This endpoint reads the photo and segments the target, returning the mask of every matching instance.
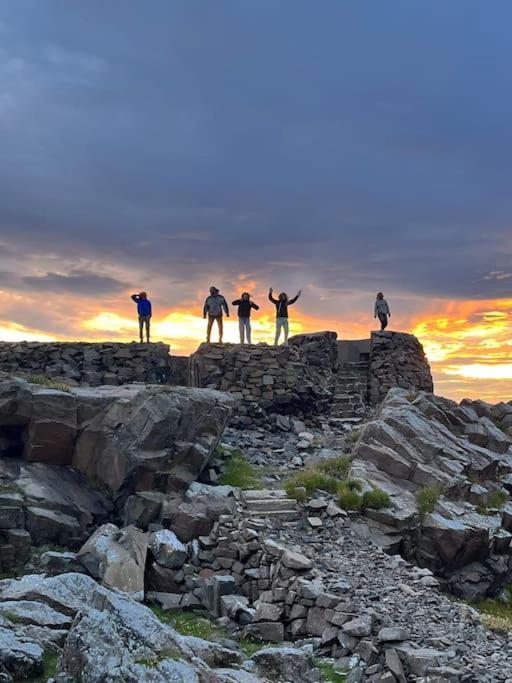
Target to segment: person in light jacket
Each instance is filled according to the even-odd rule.
[[[250,293],[244,292],[241,296],[241,298],[232,302],[232,306],[238,306],[239,329],[240,335],[240,343],[245,344],[245,338],[247,338],[247,343],[251,345],[251,329],[250,318],[252,309],[259,310],[259,306],[250,300]]]
[[[281,331],[282,328],[284,332],[284,346],[288,345],[289,324],[288,317],[288,307],[297,301],[301,294],[301,290],[300,289],[296,296],[291,299],[290,300],[285,292],[280,293],[278,299],[273,298],[273,289],[270,287],[268,297],[271,302],[275,304],[276,308],[276,320],[275,345],[278,345]]]
[[[207,332],[207,343],[210,343],[211,333],[214,322],[217,322],[219,333],[219,343],[222,343],[223,339],[223,312],[225,312],[227,317],[229,317],[229,309],[226,301],[217,288],[212,286],[210,289],[210,294],[206,299],[204,304],[203,313],[204,318],[208,317]]]
[[[388,317],[391,317],[389,306],[382,292],[379,292],[376,298],[374,312],[374,317],[379,319],[381,326],[381,331],[383,331],[387,328],[388,322]]]
[[[130,297],[137,305],[138,318],[139,322],[139,330],[140,342],[143,343],[143,332],[145,327],[147,343],[150,343],[150,323],[152,315],[152,307],[151,302],[147,297],[147,293],[143,291],[138,294],[134,294]]]

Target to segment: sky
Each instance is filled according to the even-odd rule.
[[[304,294],[292,310],[292,332],[333,329],[342,338],[365,338],[374,327],[373,300],[381,289],[390,303],[392,329],[417,333],[431,360],[438,393],[454,398],[479,397],[493,401],[512,399],[512,92],[510,82],[512,5],[508,1],[436,0],[417,4],[406,0],[166,0],[90,0],[76,4],[63,0],[0,0],[0,340],[135,339],[137,334],[133,291],[147,290],[154,306],[153,337],[170,343],[175,354],[190,353],[204,337],[202,302],[213,284],[231,301],[247,289],[261,307],[253,323],[255,341],[271,341],[274,311],[266,296],[269,286],[292,295],[300,288]],[[235,319],[228,321],[227,340],[237,340]]]

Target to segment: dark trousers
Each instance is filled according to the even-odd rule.
[[[383,313],[379,313],[378,316],[379,319],[381,324],[381,331],[383,331],[387,328],[388,324],[388,318],[387,314]]]
[[[209,344],[211,337],[211,333],[214,321],[216,321],[218,326],[219,332],[219,342],[222,343],[223,335],[223,318],[222,314],[217,316],[215,316],[208,314],[207,333],[207,341]]]

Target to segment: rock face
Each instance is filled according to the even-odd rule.
[[[378,404],[384,399],[389,390],[394,387],[431,392],[434,390],[432,377],[429,364],[421,344],[415,336],[409,334],[385,331],[387,332],[373,332],[371,336],[371,342],[369,372],[369,401],[373,404]]]
[[[227,422],[233,406],[233,399],[228,395],[210,391],[175,387],[149,387],[140,387],[131,399],[114,402],[88,422],[80,432],[76,444],[73,459],[73,466],[84,473],[90,480],[105,484],[114,492],[132,493],[137,490],[182,491],[195,480],[207,463]]]
[[[354,452],[352,475],[365,479],[387,491],[391,495],[392,505],[391,509],[369,512],[370,524],[383,543],[401,550],[407,557],[441,574],[456,592],[472,597],[481,596],[498,590],[500,585],[510,579],[512,568],[509,549],[512,538],[508,499],[512,478],[512,438],[498,425],[507,423],[507,416],[512,414],[512,406],[503,409],[493,423],[485,416],[480,417],[468,400],[459,406],[455,402],[424,392],[413,394],[409,391],[393,389],[382,403],[375,419],[364,426]]]
[[[3,377],[0,381],[0,562],[2,572],[26,559],[31,545],[56,544],[78,549],[96,527],[107,521],[113,508],[111,500],[114,496],[118,511],[125,505],[124,517],[144,528],[150,523],[175,514],[187,488],[197,477],[210,459],[231,412],[233,401],[231,396],[212,391],[142,384],[92,388],[78,387],[63,391],[31,384],[22,379]],[[214,521],[208,520],[207,533]]]
[[[188,358],[169,356],[170,347],[162,343],[145,344],[64,342],[60,343],[21,342],[17,343],[0,342],[0,370],[12,374],[40,375],[92,386],[107,384],[116,385],[137,382],[156,384],[185,384]],[[134,333],[137,324],[134,320]]]

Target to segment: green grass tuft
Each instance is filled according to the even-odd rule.
[[[425,486],[417,490],[416,498],[418,509],[421,519],[428,513],[433,512],[442,494],[443,490],[441,486],[437,484]]]
[[[256,489],[261,488],[261,474],[259,470],[248,462],[241,451],[237,450],[231,453],[226,460],[223,472],[219,479],[219,484],[224,485],[228,485],[246,490]]]
[[[391,503],[389,495],[384,491],[378,488],[375,488],[371,491],[367,491],[363,493],[362,497],[362,501],[361,508],[364,510],[369,508],[374,509],[381,509],[385,508],[390,507]]]
[[[381,509],[390,506],[391,502],[388,494],[377,487],[373,487],[372,490],[361,493],[364,484],[359,480],[348,480],[338,485],[337,494],[338,503],[343,510],[363,511],[367,509]]]
[[[320,670],[322,678],[323,683],[344,683],[347,677],[347,673],[342,672],[335,670],[333,663],[325,660],[319,659],[315,659],[315,663],[316,667]]]
[[[504,490],[497,490],[492,492],[488,499],[487,507],[491,508],[495,508],[499,509],[503,507],[507,501],[508,501],[509,497],[508,493]]]
[[[152,605],[150,608],[160,621],[171,626],[183,635],[197,637],[206,640],[214,640],[217,638],[225,636],[225,631],[219,627],[208,617],[191,610],[164,610],[158,606]]]
[[[341,457],[332,458],[321,462],[318,466],[318,470],[329,476],[342,480],[347,478],[349,473],[352,460],[349,456],[339,456]]]

